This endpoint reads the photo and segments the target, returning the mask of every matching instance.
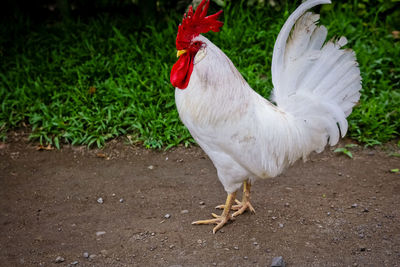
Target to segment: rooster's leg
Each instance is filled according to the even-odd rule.
[[[217,224],[213,229],[214,234],[221,228],[230,220],[233,220],[233,218],[230,214],[230,210],[232,206],[236,196],[236,192],[230,194],[228,194],[225,205],[224,204],[225,208],[220,216],[213,213],[212,212],[212,216],[215,218],[213,219],[205,220],[201,220],[193,222],[191,223],[194,224]]]
[[[237,201],[239,200],[235,199],[236,205],[231,206],[231,209],[237,211],[231,216],[235,217],[241,214],[247,210],[247,209],[251,211],[249,212],[255,213],[255,209],[253,207],[250,202],[250,195],[251,183],[248,181],[244,181],[243,184],[243,192],[242,201]],[[215,208],[219,209],[225,209],[225,205],[220,205]]]
[[[232,216],[235,217],[241,214],[248,209],[251,213],[255,213],[255,210],[250,202],[250,195],[251,183],[248,181],[244,181],[243,184],[243,193],[242,200],[241,202],[237,201],[237,205],[233,206],[234,209],[237,210]]]

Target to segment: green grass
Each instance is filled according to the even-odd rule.
[[[182,15],[172,12],[156,22],[150,20],[142,27],[137,18],[103,14],[99,16],[54,23],[31,23],[28,19],[6,24],[0,29],[0,96],[1,102],[0,125],[0,138],[4,140],[9,131],[27,124],[31,131],[31,139],[58,147],[63,143],[103,146],[107,140],[123,135],[130,135],[133,142],[139,142],[149,148],[165,148],[181,144],[188,145],[194,142],[180,121],[174,103],[174,89],[169,82],[170,70],[176,59],[175,40],[177,27]],[[349,118],[349,136],[367,145],[381,144],[399,136],[400,128],[400,41],[392,37],[397,13],[393,12],[380,20],[378,7],[358,7],[356,0],[352,6],[335,5],[322,8],[321,22],[329,28],[329,36],[345,35],[349,40],[349,46],[356,51],[363,79],[363,87],[361,101]],[[208,37],[227,54],[252,87],[268,98],[272,87],[270,73],[270,67],[273,45],[281,26],[295,6],[284,7],[279,11],[270,8],[250,9],[236,4],[224,8],[224,27],[220,33],[208,33]],[[364,12],[355,17],[354,12]]]

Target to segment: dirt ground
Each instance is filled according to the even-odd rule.
[[[321,154],[313,155],[307,163],[299,162],[279,177],[256,182],[253,188],[252,202],[257,214],[245,213],[213,236],[211,225],[193,226],[190,222],[200,219],[208,219],[215,206],[224,202],[226,194],[217,178],[215,169],[205,154],[197,147],[176,149],[158,152],[127,145],[122,141],[113,141],[103,150],[64,146],[62,150],[36,151],[37,145],[26,142],[25,137],[0,146],[0,261],[2,266],[237,266],[270,266],[273,257],[283,256],[287,266],[400,266],[400,173],[391,173],[389,169],[400,168],[400,158],[387,155],[395,146],[376,149],[352,148],[354,159],[334,153],[329,148]],[[97,203],[101,196],[103,203]]]

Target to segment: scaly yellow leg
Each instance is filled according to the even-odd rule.
[[[242,201],[238,201],[236,198],[235,201],[237,205],[233,205],[230,209],[237,211],[231,216],[235,217],[243,213],[247,210],[250,210],[251,213],[255,213],[255,209],[253,207],[250,202],[250,195],[251,183],[247,181],[243,181],[243,192]],[[220,205],[215,208],[219,209],[225,209],[225,205]]]
[[[231,216],[235,217],[241,214],[248,209],[250,212],[255,214],[255,210],[251,204],[250,201],[250,192],[251,186],[250,182],[246,181],[244,181],[243,184],[243,191],[242,202],[237,201],[237,204],[239,205],[234,205],[239,209]]]
[[[213,229],[214,234],[228,222],[228,221],[233,220],[233,218],[230,214],[230,210],[236,197],[236,192],[230,194],[228,194],[225,205],[224,204],[225,208],[220,216],[215,214],[216,213],[211,213],[214,218],[214,219],[205,220],[201,220],[193,222],[191,223],[194,224],[217,224]]]

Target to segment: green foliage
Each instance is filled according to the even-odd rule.
[[[175,26],[171,23],[164,27],[155,28],[152,24],[141,31],[130,29],[130,25],[134,25],[134,20],[114,19],[105,17],[91,19],[85,22],[80,21],[41,27],[31,31],[26,39],[16,40],[16,46],[7,52],[5,63],[2,67],[0,96],[2,100],[0,121],[5,129],[17,128],[23,121],[32,127],[31,138],[44,143],[49,143],[59,147],[61,142],[102,146],[109,139],[131,133],[147,147],[157,148],[191,142],[191,137],[179,120],[174,104],[174,90],[169,83],[170,64],[174,61],[174,45]]]
[[[346,144],[345,147],[336,148],[334,151],[336,153],[341,153],[349,157],[349,158],[353,158],[353,155],[351,151],[350,150],[350,149],[358,146],[357,144]]]
[[[147,21],[143,27],[143,21],[138,22],[138,17],[110,16],[106,14],[93,18],[71,20],[55,23],[32,24],[29,20],[21,19],[0,28],[0,109],[0,139],[4,139],[8,131],[27,123],[32,129],[31,138],[58,147],[63,143],[103,146],[106,141],[121,135],[129,135],[135,142],[139,141],[149,148],[167,148],[180,144],[189,145],[194,141],[179,119],[174,103],[174,90],[169,82],[170,70],[175,61],[175,40],[177,27],[182,15],[172,12],[156,21]],[[340,4],[322,8],[321,20],[330,30],[330,36],[345,35],[349,40],[349,46],[356,51],[363,78],[363,89],[360,105],[355,108],[349,119],[349,136],[368,145],[380,144],[398,136],[400,128],[400,59],[400,48],[399,39],[394,39],[392,34],[396,20],[397,11],[371,6],[362,1],[355,1],[350,7]],[[252,87],[267,98],[272,88],[270,68],[273,45],[279,30],[295,5],[286,6],[279,11],[267,7],[260,9],[246,7],[243,2],[224,6],[224,17],[225,25],[220,33],[208,33],[208,37],[227,54]],[[386,12],[384,17],[380,17],[380,12]],[[359,7],[358,3],[364,4],[365,8]]]

